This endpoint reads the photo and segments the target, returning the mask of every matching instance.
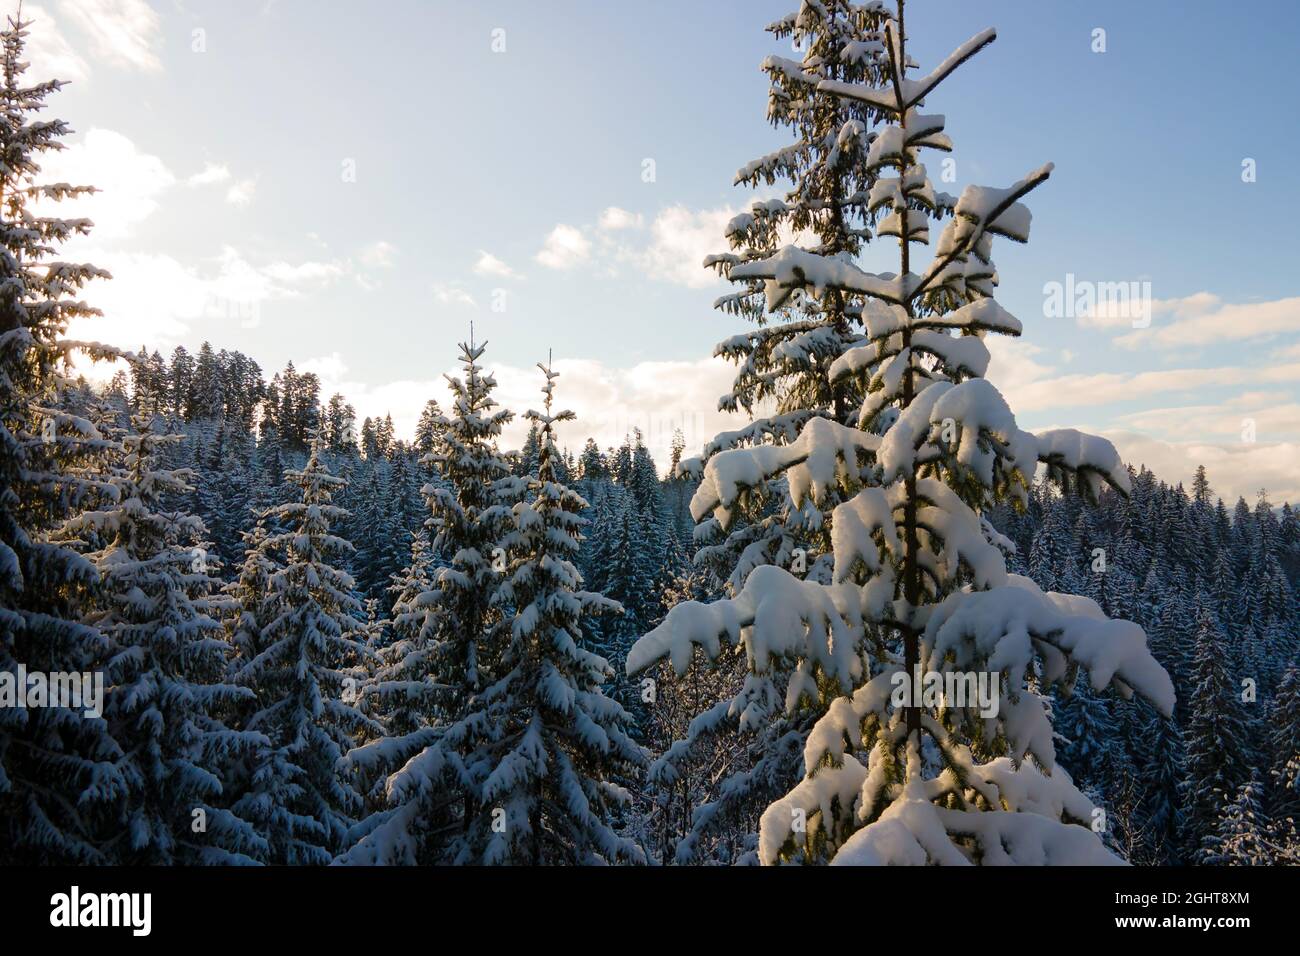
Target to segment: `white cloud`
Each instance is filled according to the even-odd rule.
[[[135,225],[149,216],[158,208],[158,196],[175,183],[175,177],[159,157],[143,152],[126,136],[108,129],[91,128],[82,139],[43,158],[39,182],[68,182],[74,185],[94,185],[100,192],[55,204],[46,200],[36,205],[41,214],[71,217],[88,217],[94,221],[92,235],[95,240],[117,239],[130,235]]]
[[[1079,311],[1076,320],[1078,325],[1083,328],[1108,329],[1133,328],[1134,321],[1132,309],[1126,304],[1110,304],[1088,308]]]
[[[88,35],[92,54],[113,66],[150,72],[163,69],[154,49],[162,43],[161,19],[145,0],[60,0],[59,11],[65,21],[76,24],[79,30]]]
[[[31,65],[24,79],[34,82],[56,79],[75,82],[87,80],[91,72],[89,64],[73,47],[54,18],[40,6],[28,5],[23,11],[23,19],[30,22],[24,55]]]
[[[213,184],[227,181],[231,175],[228,167],[223,164],[219,164],[208,162],[201,171],[188,177],[187,184],[191,186],[199,186]]]
[[[156,212],[162,195],[178,181],[161,159],[140,150],[129,138],[109,129],[92,128],[79,140],[44,158],[40,181],[95,185],[99,192],[58,203],[43,199],[33,204],[35,214],[90,218],[94,224],[89,236],[73,238],[64,248],[65,255],[108,269],[114,279],[92,281],[86,288],[85,299],[105,315],[73,322],[72,337],[133,349],[146,342],[152,348],[166,348],[185,336],[197,322],[225,321],[248,329],[260,323],[266,303],[296,297],[348,275],[359,275],[357,261],[282,257],[253,262],[228,245],[210,259],[183,261],[170,254],[132,246],[137,225]],[[221,182],[230,176],[226,167],[210,163],[183,181],[193,185]],[[391,256],[396,247],[380,241],[358,252],[357,260],[369,266]]]
[[[87,251],[87,259],[112,272],[112,280],[93,280],[86,288],[85,300],[103,311],[103,316],[75,320],[69,333],[73,339],[98,341],[124,348],[135,348],[145,342],[152,348],[166,348],[185,336],[197,322],[226,322],[250,329],[261,323],[266,303],[299,296],[306,290],[326,284],[344,271],[339,264],[307,262],[293,264],[282,261],[259,265],[250,262],[236,250],[226,246],[219,256],[197,268],[183,263],[170,255],[97,249]]]
[[[660,469],[667,467],[673,432],[680,427],[686,440],[687,456],[695,454],[721,430],[739,427],[743,418],[714,411],[718,396],[729,389],[734,369],[729,363],[711,358],[693,362],[643,362],[628,368],[616,368],[592,359],[559,359],[553,365],[560,374],[556,392],[557,406],[575,411],[578,421],[559,425],[560,445],[578,453],[587,437],[593,437],[602,449],[618,445],[633,428],[639,428]],[[348,379],[347,369],[337,352],[301,363],[298,367],[318,373],[325,396],[340,391],[355,408],[359,418],[392,415],[398,434],[410,440],[426,400],[436,397],[446,409],[450,395],[445,378],[402,380],[373,385]],[[537,369],[495,364],[486,354],[483,361],[498,383],[494,396],[501,406],[516,411],[517,419],[505,428],[501,441],[504,448],[521,446],[529,426],[522,413],[540,405],[541,376]],[[447,374],[463,376],[460,366],[448,366]]]
[[[1253,434],[1256,440],[1300,440],[1300,405],[1288,398],[1284,400],[1256,400],[1231,402],[1224,405],[1190,405],[1149,409],[1120,416],[1119,421],[1133,429],[1171,439],[1185,440],[1214,438],[1240,441],[1245,433]]]
[[[727,223],[735,214],[735,210],[728,207],[706,210],[692,210],[678,204],[660,212],[650,226],[651,242],[636,258],[648,277],[692,288],[706,288],[720,282],[714,271],[703,267],[705,256],[727,248],[723,233]]]
[[[479,275],[496,277],[508,279],[520,279],[524,278],[505,262],[485,250],[479,250],[479,256],[473,267],[473,271]]]
[[[269,279],[287,283],[320,282],[338,277],[344,272],[344,268],[336,262],[305,262],[294,264],[278,260],[258,270]]]
[[[1201,291],[1188,296],[1171,299],[1153,300],[1152,305],[1152,312],[1157,315],[1164,314],[1173,314],[1188,317],[1204,314],[1220,306],[1222,301],[1218,296],[1207,291]]]
[[[336,389],[325,389],[325,383],[336,383],[341,381],[346,372],[347,367],[340,354],[336,351],[327,356],[313,358],[301,363],[297,368],[304,373],[315,373],[322,384],[322,393],[328,396],[333,394]]]
[[[1012,403],[1012,408],[1019,408],[1017,402],[1027,388],[1044,379],[1055,371],[1053,366],[1038,360],[1045,352],[1044,348],[1022,339],[1003,336],[990,336],[984,340],[989,350],[991,357],[986,376]]]
[[[1190,441],[1172,442],[1132,432],[1113,431],[1102,433],[1113,442],[1123,459],[1134,466],[1144,465],[1160,479],[1171,484],[1180,482],[1189,487],[1197,465],[1205,465],[1214,493],[1230,506],[1239,496],[1252,503],[1259,489],[1266,488],[1273,504],[1300,502],[1300,442],[1259,443]]]
[[[256,187],[256,180],[246,178],[233,183],[226,191],[225,202],[240,207],[245,207],[251,203]]]
[[[1044,349],[1018,340],[992,336],[987,340],[992,356],[988,376],[1018,415],[1052,409],[1080,410],[1108,403],[1135,404],[1163,396],[1166,405],[1119,414],[1108,426],[1069,421],[1063,424],[1098,433],[1112,440],[1124,460],[1135,467],[1144,464],[1165,482],[1189,484],[1197,465],[1205,464],[1217,493],[1231,502],[1239,496],[1252,500],[1259,487],[1267,487],[1274,502],[1300,500],[1300,403],[1291,389],[1300,378],[1300,362],[1254,367],[1229,366],[1133,373],[1060,374],[1056,367],[1041,361]],[[1216,404],[1206,404],[1205,390],[1212,387],[1238,387],[1242,390]],[[1252,423],[1255,441],[1244,440],[1247,419]],[[1176,404],[1178,396],[1187,396],[1186,404]]]
[[[1078,293],[1085,298],[1077,314],[1077,325],[1086,328],[1109,329],[1132,329],[1136,320],[1170,314],[1197,315],[1214,308],[1219,302],[1218,297],[1204,291],[1182,298],[1164,300],[1154,299],[1144,302],[1143,295],[1149,296],[1149,285],[1138,281],[1077,283]]]
[[[473,297],[464,289],[458,281],[449,282],[434,282],[432,289],[434,295],[440,303],[450,305],[466,306],[477,309],[477,304]]]
[[[591,243],[578,228],[564,224],[558,224],[547,237],[542,248],[535,257],[538,262],[548,268],[563,270],[570,269],[588,260],[591,253]]]
[[[378,240],[364,247],[360,254],[361,263],[370,268],[391,268],[394,264],[397,248],[394,244],[384,240]]]
[[[1154,320],[1150,328],[1133,331],[1116,339],[1116,344],[1128,349],[1151,348],[1201,347],[1229,342],[1237,343],[1268,338],[1282,334],[1300,334],[1300,296],[1263,302],[1235,304],[1222,303],[1213,295],[1203,292],[1186,298],[1163,303],[1164,308],[1152,311],[1169,317]]]
[[[608,231],[614,231],[641,227],[643,223],[643,218],[640,213],[635,214],[618,207],[610,206],[601,213],[598,224],[600,229]]]
[[[560,224],[551,232],[536,259],[548,268],[567,269],[589,263],[599,265],[607,276],[616,275],[618,265],[629,266],[647,278],[695,289],[706,288],[720,282],[714,271],[704,269],[703,259],[726,245],[723,235],[725,225],[736,213],[729,207],[706,210],[693,210],[679,204],[660,211],[650,223],[647,236],[642,216],[617,207],[608,207],[600,214],[597,226],[581,228]]]
[[[730,389],[735,367],[721,359],[709,358],[693,361],[645,361],[626,368],[612,367],[596,359],[557,359],[553,366],[560,374],[556,390],[556,404],[574,411],[578,421],[562,426],[560,440],[576,453],[589,435],[603,448],[618,445],[633,428],[639,428],[660,469],[668,464],[673,431],[680,428],[686,440],[687,457],[695,454],[721,430],[738,428],[747,419],[716,411],[718,397]],[[498,400],[520,413],[540,405],[541,374],[534,368],[498,366],[488,361],[498,381]],[[526,434],[527,422],[520,420],[504,435],[507,446],[518,447]]]
[[[1111,372],[1059,374],[1055,366],[1034,360],[1044,349],[1016,339],[990,337],[987,342],[992,358],[987,376],[1006,396],[1012,408],[1019,413],[1058,408],[1078,408],[1113,403],[1132,402],[1161,395],[1186,395],[1196,399],[1204,389],[1216,387],[1249,387],[1264,384],[1286,385],[1300,379],[1300,361],[1258,366],[1227,365],[1216,367],[1166,369],[1143,372]]]

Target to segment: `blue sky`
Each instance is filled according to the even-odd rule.
[[[561,372],[559,399],[580,412],[574,440],[591,431],[607,444],[638,424],[661,454],[675,425],[696,445],[727,421],[712,409],[729,376],[708,357],[715,343],[741,329],[709,306],[721,289],[698,265],[705,252],[724,250],[720,226],[752,198],[730,184],[736,168],[784,141],[765,121],[764,55],[792,52],[761,29],[795,0],[697,3],[197,2],[193,0],[44,0],[23,10],[36,19],[30,51],[36,73],[72,79],[53,107],[77,132],[50,172],[94,182],[106,191],[85,205],[100,229],[75,252],[114,271],[115,281],[91,292],[107,317],[77,332],[125,346],[195,347],[204,340],[253,355],[269,373],[291,358],[345,393],[364,415],[391,411],[404,432],[455,361],[455,346],[473,321],[512,408],[536,403],[536,362],[553,348]],[[999,40],[932,93],[926,111],[944,113],[956,148],[955,194],[966,184],[1005,185],[1049,159],[1057,171],[1030,199],[1035,228],[1029,246],[998,245],[1002,303],[1025,321],[1024,339],[999,345],[990,378],[1005,391],[1023,426],[1074,425],[1107,433],[1129,460],[1181,481],[1203,460],[1221,493],[1300,498],[1300,292],[1296,233],[1279,223],[1300,204],[1293,68],[1300,7],[1262,2],[1229,17],[1211,3],[912,2],[908,5],[909,51],[926,69],[977,30],[995,25]],[[1147,281],[1154,304],[1150,330],[1106,314],[1046,316],[1044,286],[1070,276],[1084,283]],[[1254,160],[1256,182],[1242,182],[1244,160]],[[1095,29],[1105,30],[1105,53],[1093,52]]]

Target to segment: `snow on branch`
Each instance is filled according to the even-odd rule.
[[[703,478],[690,503],[691,514],[697,522],[713,511],[724,528],[729,523],[731,510],[740,494],[783,472],[787,473],[791,498],[797,508],[809,494],[816,503],[822,501],[827,491],[841,481],[857,482],[864,456],[874,453],[881,441],[877,436],[822,418],[808,420],[798,439],[787,445],[766,445],[722,451],[710,458],[704,467]]]
[[[1031,580],[1011,574],[1007,585],[987,590],[952,594],[928,613],[924,635],[931,666],[937,666],[952,654],[955,668],[985,664],[992,670],[1009,670],[1015,677],[1027,674],[1035,643],[1056,650],[1087,670],[1092,688],[1099,693],[1114,684],[1123,697],[1135,690],[1167,716],[1173,713],[1174,691],[1171,679],[1150,653],[1142,628],[1133,622],[1109,619],[1095,602],[1086,597],[1041,591]],[[1044,678],[1050,682],[1064,676],[1063,661],[1053,655]]]
[[[947,455],[991,491],[1010,490],[1007,483],[1017,471],[1026,482],[1032,479],[1039,460],[1047,465],[1049,477],[1061,484],[1067,475],[1074,475],[1091,501],[1100,494],[1103,479],[1124,496],[1130,492],[1129,474],[1113,445],[1106,439],[1069,429],[1052,430],[1037,435],[1020,429],[999,390],[984,378],[974,378],[958,383],[939,381],[928,384],[902,413],[880,442],[878,456],[886,482],[906,474],[917,464],[939,462]],[[864,405],[864,412],[878,404]]]
[[[1126,497],[1132,492],[1129,474],[1113,444],[1109,440],[1070,429],[1058,429],[1040,433],[1035,436],[1038,459],[1047,465],[1049,477],[1059,477],[1066,472],[1073,473],[1085,482],[1089,497],[1094,500],[1100,495],[1102,478]]]
[[[835,508],[831,531],[835,582],[849,580],[860,565],[873,579],[863,592],[862,611],[872,620],[883,620],[896,581],[893,565],[901,561],[904,553],[900,535],[906,502],[906,486],[900,483],[886,489],[865,488],[853,498]],[[1003,552],[989,542],[979,519],[951,489],[936,479],[923,478],[917,481],[918,499],[917,524],[926,553],[922,571],[932,581],[936,592],[941,593],[945,586],[957,580],[963,570],[969,573],[978,587],[994,587],[1005,583],[1007,576]]]
[[[768,312],[781,308],[797,290],[810,286],[819,297],[826,289],[862,293],[893,303],[901,303],[908,295],[910,286],[919,280],[913,275],[902,280],[890,275],[876,275],[865,272],[845,259],[823,256],[789,244],[771,256],[733,265],[728,273],[731,279],[763,279]]]
[[[996,31],[990,28],[974,36],[959,46],[926,76],[918,80],[900,79],[896,61],[896,53],[891,53],[891,64],[894,68],[895,81],[891,86],[877,87],[831,80],[822,80],[817,87],[819,91],[828,92],[864,102],[871,106],[901,116],[908,110],[923,103],[926,96],[958,67],[996,39]],[[897,49],[890,41],[890,51]]]
[[[1017,201],[1049,178],[1054,167],[1052,163],[1047,163],[1030,173],[1020,181],[1004,189],[976,186],[966,187],[954,208],[954,215],[940,236],[935,258],[910,293],[913,298],[918,296],[943,275],[952,261],[964,259],[975,249],[986,234],[1001,234],[1022,242],[1027,241],[1031,216],[1028,209]]]
[[[626,668],[631,677],[667,656],[678,674],[684,674],[697,646],[713,661],[721,655],[724,637],[732,645],[744,643],[752,676],[768,677],[777,659],[813,662],[830,678],[838,679],[846,693],[861,676],[863,663],[858,650],[862,628],[859,589],[851,584],[826,586],[797,578],[785,569],[769,565],[755,568],[736,597],[707,604],[691,601],[674,606],[660,625],[636,641],[628,653]]]
[[[953,311],[914,318],[911,324],[913,328],[947,328],[973,332],[990,331],[1017,337],[1023,331],[1021,322],[991,297],[977,299]]]
[[[1022,764],[1019,769],[1006,771],[1028,779],[1023,801],[1010,804],[1009,808],[972,811],[935,806],[922,792],[921,781],[913,782],[875,821],[848,838],[832,861],[832,865],[849,866],[878,865],[1084,865],[1123,865],[1123,861],[1105,848],[1088,827],[1062,821],[1061,817],[1069,806],[1082,810],[1076,795],[1091,809],[1061,769],[1046,777],[1030,764]],[[1003,758],[993,763],[1010,764]]]

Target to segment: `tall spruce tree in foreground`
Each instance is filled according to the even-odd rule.
[[[445,738],[445,729],[463,719],[473,698],[485,685],[500,646],[505,614],[495,598],[506,566],[505,534],[513,527],[511,508],[522,486],[495,445],[504,425],[514,417],[494,400],[495,378],[478,364],[487,344],[461,343],[464,378],[447,376],[453,396],[450,418],[438,415],[436,405],[430,405],[429,432],[434,450],[424,459],[440,473],[422,489],[430,509],[431,549],[449,562],[434,571],[431,588],[395,608],[394,625],[405,637],[404,653],[383,671],[382,679],[367,690],[383,698],[396,682],[429,707],[424,724],[399,735],[372,741],[352,750],[341,766],[366,781],[382,779],[387,806],[362,821],[349,838],[354,844],[344,859],[350,863],[427,863],[440,861],[446,842],[478,812],[475,791],[464,784],[466,754]]]
[[[579,550],[585,500],[558,479],[555,424],[576,418],[571,411],[552,412],[555,371],[539,365],[546,378],[544,411],[526,413],[537,429],[537,474],[529,480],[525,499],[513,506],[513,527],[505,542],[511,560],[497,595],[499,605],[514,609],[491,683],[472,702],[468,715],[445,731],[439,746],[464,752],[462,783],[479,795],[477,810],[451,848],[455,863],[581,864],[618,861],[644,862],[644,852],[633,842],[616,834],[609,823],[611,815],[631,800],[616,778],[644,765],[642,751],[623,729],[630,717],[621,706],[603,694],[599,685],[612,675],[607,661],[583,647],[583,619],[591,614],[621,610],[615,602],[581,589],[582,581],[572,562]]]
[[[74,199],[94,191],[92,187],[39,183],[42,156],[62,148],[70,129],[64,121],[38,118],[47,97],[64,85],[59,81],[25,84],[23,52],[29,22],[10,17],[0,35],[0,278],[0,672],[86,673],[98,668],[107,650],[107,641],[79,618],[97,574],[91,562],[65,545],[50,542],[47,532],[96,496],[114,493],[88,469],[112,445],[87,418],[61,408],[65,364],[74,345],[64,337],[70,320],[100,314],[76,296],[86,281],[109,274],[91,265],[58,261],[59,248],[72,236],[89,234],[90,220],[37,215],[33,201]],[[125,792],[126,782],[116,763],[120,753],[102,719],[87,718],[80,709],[51,706],[36,708],[0,707],[0,863],[86,863],[104,860],[93,833],[104,806]],[[82,345],[92,356],[107,356],[111,349]]]
[[[299,489],[300,499],[271,509],[263,518],[287,530],[266,537],[244,568],[255,582],[265,560],[274,568],[266,577],[266,592],[255,602],[259,631],[237,673],[238,680],[256,692],[256,708],[244,727],[269,739],[252,774],[250,789],[237,801],[236,810],[244,818],[257,821],[270,842],[271,863],[328,863],[343,845],[347,831],[362,808],[361,797],[335,767],[358,733],[382,734],[382,728],[353,706],[366,676],[363,623],[351,576],[337,567],[353,551],[350,544],[330,531],[347,517],[344,510],[330,503],[346,482],[331,474],[321,459],[324,441],[314,435],[304,468],[285,472],[288,482]]]
[[[257,738],[227,728],[225,718],[252,691],[224,682],[230,645],[221,639],[219,583],[210,570],[206,530],[198,517],[164,510],[163,501],[179,499],[191,490],[189,472],[158,468],[163,446],[183,441],[182,435],[160,435],[152,412],[138,412],[107,477],[115,491],[104,508],[82,512],[65,524],[62,534],[99,545],[89,555],[100,575],[87,619],[111,645],[106,670],[105,718],[122,753],[118,765],[129,787],[112,818],[113,831],[105,846],[114,862],[147,864],[252,862],[265,851],[265,842],[248,823],[229,811],[222,781],[226,767],[252,750]]]
[[[789,241],[788,254],[827,269],[843,268],[871,239],[869,206],[878,174],[867,162],[872,128],[882,116],[878,107],[834,95],[818,86],[822,81],[877,82],[884,76],[883,6],[832,0],[801,7],[766,27],[775,39],[793,42],[801,59],[769,55],[761,65],[769,80],[767,120],[790,135],[790,142],[738,170],[734,182],[755,189],[788,184],[781,198],[761,199],[726,225],[730,252],[709,256],[704,263],[732,281],[735,291],[718,299],[714,307],[752,322],[753,327],[720,343],[714,352],[738,365],[731,390],[718,401],[724,411],[773,409],[745,428],[720,435],[703,450],[706,462],[730,449],[769,446],[791,448],[852,422],[863,395],[857,382],[828,376],[833,364],[861,342],[863,294],[842,284],[814,296],[792,286],[768,296],[769,281],[743,269],[765,261]],[[815,684],[804,666],[786,701],[767,680],[748,681],[734,699],[691,724],[686,737],[656,760],[649,771],[652,786],[671,787],[695,759],[707,759],[718,734],[758,735],[751,749],[756,760],[729,773],[694,815],[693,831],[677,847],[679,862],[697,859],[702,841],[730,826],[754,830],[759,810],[800,777],[798,757],[810,728],[838,691]],[[693,508],[700,548],[694,562],[712,571],[732,595],[740,591],[755,568],[794,567],[807,580],[830,584],[831,514],[849,496],[835,487],[813,500],[776,473],[760,476],[718,521]],[[681,471],[698,478],[701,462],[691,458],[680,463]]]
[[[880,173],[869,197],[878,235],[898,238],[898,272],[870,275],[846,257],[825,257],[788,245],[769,256],[727,265],[730,279],[761,279],[769,312],[797,293],[819,300],[845,292],[866,296],[864,341],[840,355],[825,371],[830,382],[854,382],[862,399],[853,423],[817,417],[787,444],[719,451],[707,460],[691,512],[725,529],[754,490],[783,475],[795,508],[844,496],[830,515],[829,579],[802,578],[775,564],[755,567],[732,598],[711,604],[681,603],[632,649],[630,674],[668,657],[680,673],[689,667],[696,647],[717,659],[725,643],[742,643],[750,668],[744,691],[728,707],[763,715],[778,700],[790,711],[803,696],[836,694],[803,747],[805,778],[762,813],[758,854],[761,862],[831,860],[840,864],[1055,864],[1120,862],[1092,830],[1094,807],[1056,763],[1049,707],[1041,695],[1053,685],[1072,686],[1081,668],[1095,692],[1142,693],[1167,715],[1174,709],[1173,687],[1135,623],[1110,619],[1088,598],[1040,591],[1030,580],[1007,574],[1004,546],[983,515],[999,500],[1023,503],[1039,462],[1062,488],[1096,499],[1104,481],[1126,494],[1130,478],[1110,443],[1069,429],[1032,434],[1020,429],[1000,393],[982,377],[989,360],[985,334],[1019,334],[1021,324],[994,301],[997,274],[990,257],[993,235],[1027,241],[1031,215],[1018,200],[1049,177],[1050,164],[1005,189],[970,186],[956,199],[935,191],[920,160],[921,148],[951,149],[942,117],[918,109],[947,76],[996,37],[992,30],[977,34],[925,76],[911,78],[902,0],[883,31],[888,75],[879,84],[819,80],[816,88],[866,104],[889,118],[873,138],[865,162]],[[930,241],[930,219],[945,219],[931,263],[913,272],[911,247]],[[985,714],[969,692],[981,674],[991,675],[996,716]]]

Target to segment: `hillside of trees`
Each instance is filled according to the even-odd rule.
[[[1203,469],[1189,491],[1122,461],[1110,441],[1069,429],[1026,431],[990,381],[988,336],[1022,334],[1023,324],[998,304],[994,240],[1029,241],[1031,214],[1021,200],[1050,179],[1050,162],[1004,188],[968,186],[956,197],[935,189],[919,157],[953,148],[941,116],[919,113],[924,98],[997,36],[983,30],[922,76],[908,53],[904,6],[824,0],[767,27],[803,59],[767,58],[769,119],[793,142],[741,168],[740,185],[791,187],[734,218],[710,267],[732,285],[714,306],[745,326],[716,347],[737,369],[721,408],[747,413],[746,426],[657,464],[636,432],[614,448],[561,446],[565,381],[539,364],[535,405],[501,408],[485,342],[460,342],[447,408],[430,399],[410,440],[385,419],[366,419],[291,364],[269,378],[251,357],[206,345],[169,356],[68,339],[69,324],[99,315],[80,295],[106,271],[58,256],[91,222],[37,213],[37,202],[76,199],[92,187],[41,181],[39,162],[70,130],[40,114],[58,82],[24,85],[23,25],[0,31],[0,566],[0,795],[0,862],[164,865],[769,864],[1255,864],[1300,862],[1300,519],[1291,503],[1220,501]],[[44,690],[71,675],[102,681],[104,699],[91,711]],[[869,240],[898,253],[898,272],[867,273],[854,261]],[[75,373],[80,361],[123,361],[129,369],[98,389]],[[518,417],[529,423],[522,449],[504,448],[502,430]]]
[[[1069,698],[1054,694],[1060,761],[1107,816],[1106,840],[1132,863],[1246,863],[1292,859],[1297,850],[1292,821],[1300,798],[1300,601],[1300,515],[1287,503],[1235,501],[1230,507],[1215,495],[1203,468],[1191,490],[1167,485],[1145,469],[1133,472],[1133,495],[1104,494],[1095,509],[1037,483],[1025,510],[998,508],[990,519],[1009,542],[1009,565],[1047,590],[1087,595],[1110,615],[1137,621],[1146,630],[1155,656],[1174,678],[1179,706],[1171,720],[1140,701],[1103,701],[1081,684]],[[315,377],[287,367],[266,380],[251,358],[204,344],[196,361],[179,348],[168,362],[156,353],[99,391],[82,383],[69,393],[105,434],[129,434],[134,414],[153,408],[152,432],[182,439],[165,445],[155,467],[190,472],[190,488],[162,495],[160,509],[200,519],[211,575],[247,605],[250,567],[263,553],[249,546],[293,527],[275,510],[298,499],[301,489],[284,476],[307,465],[312,434],[321,435],[317,463],[341,480],[332,502],[341,510],[332,532],[345,542],[335,565],[352,580],[350,621],[373,649],[397,646],[410,629],[409,603],[451,556],[430,542],[426,496],[450,484],[431,456],[447,423],[436,401],[429,401],[412,442],[393,435],[391,420],[354,422],[354,412],[341,394],[322,399]],[[620,602],[625,612],[583,622],[589,646],[619,667],[636,639],[659,624],[670,607],[682,600],[711,601],[727,594],[726,577],[692,560],[690,500],[698,483],[659,466],[635,432],[616,448],[563,449],[553,462],[557,479],[581,494],[585,524],[575,562],[586,588]],[[724,735],[684,761],[677,779],[627,780],[635,799],[615,816],[615,825],[661,863],[752,861],[759,817],[771,793],[797,779],[797,760],[738,800],[720,786],[735,774],[770,769],[745,735]],[[740,660],[680,679],[661,668],[654,707],[642,702],[640,682],[615,676],[603,688],[630,713],[629,733],[651,753],[662,754],[685,735],[696,713],[744,676]],[[522,480],[537,472],[542,442],[535,424],[522,448],[502,455],[503,473]],[[378,793],[359,815],[383,811],[386,797]]]

